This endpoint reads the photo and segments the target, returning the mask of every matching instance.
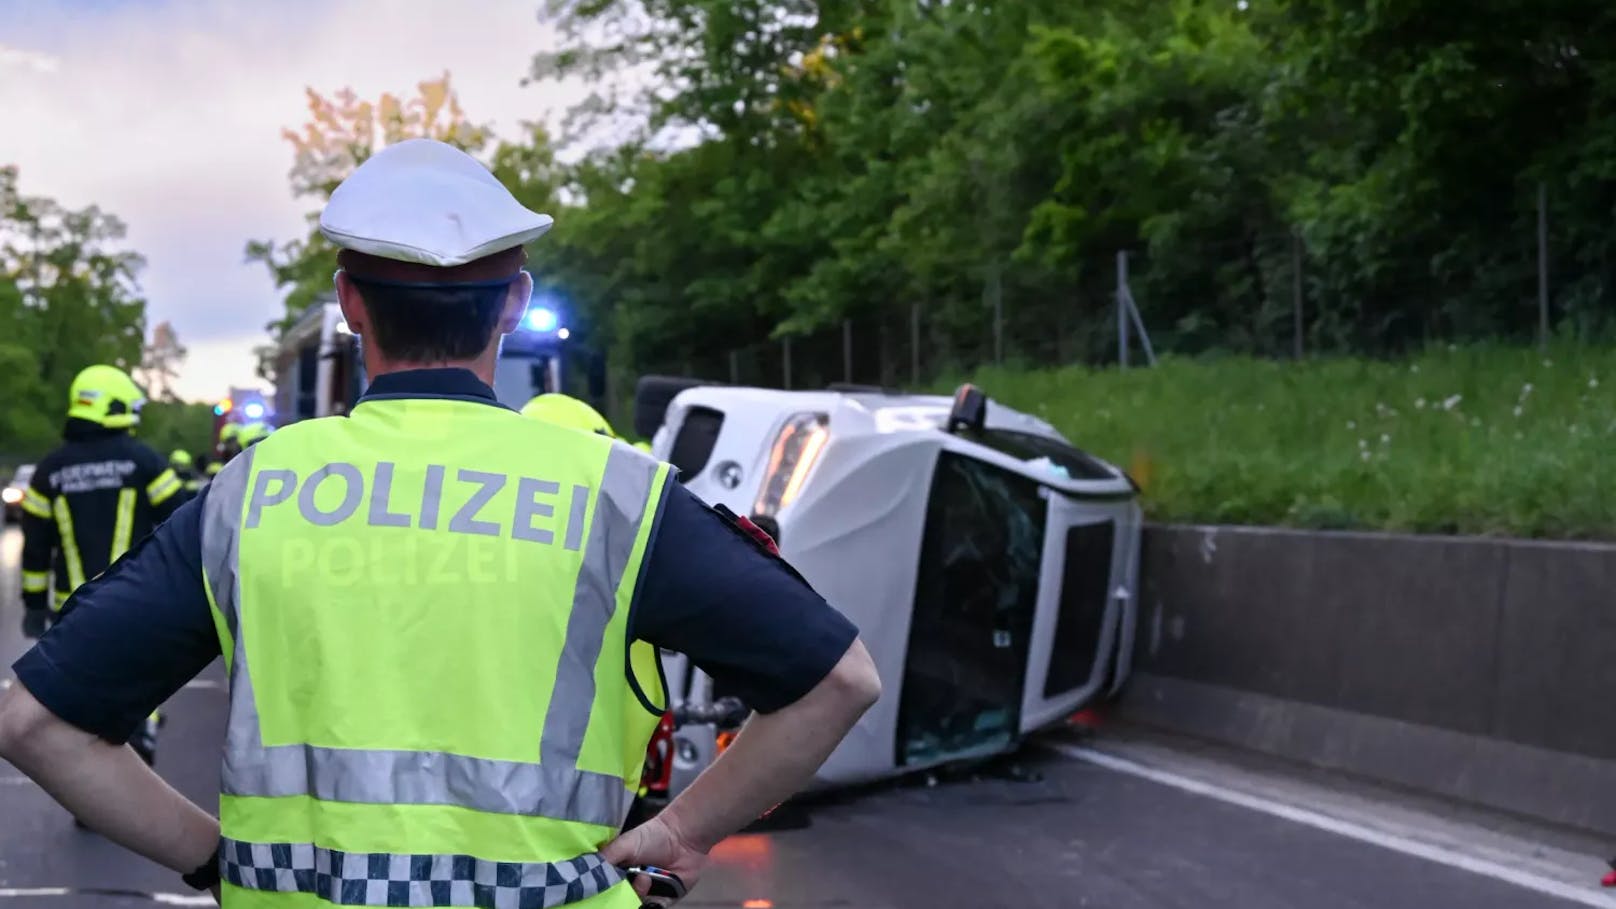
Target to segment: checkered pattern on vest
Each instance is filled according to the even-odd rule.
[[[559,863],[522,863],[489,861],[463,855],[428,855],[347,853],[306,844],[264,844],[226,840],[220,849],[222,879],[235,886],[264,891],[310,893],[338,905],[389,907],[478,907],[482,909],[549,909],[579,902],[599,894],[625,879],[621,872],[594,854]]]

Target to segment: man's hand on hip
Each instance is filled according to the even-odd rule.
[[[694,889],[708,860],[708,856],[687,843],[659,816],[621,835],[602,850],[601,855],[608,863],[621,868],[633,866],[653,866],[677,875],[688,889]],[[631,881],[642,898],[646,897],[650,884],[644,878]]]

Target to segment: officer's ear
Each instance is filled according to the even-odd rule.
[[[500,335],[507,335],[517,330],[521,324],[526,312],[533,288],[533,280],[530,273],[525,270],[520,271],[510,286],[501,311],[498,327]]]
[[[339,270],[333,275],[340,309],[347,324],[353,333],[362,337],[369,337],[368,324],[368,315],[360,292],[345,270]]]

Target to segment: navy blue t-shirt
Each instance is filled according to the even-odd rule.
[[[760,712],[768,713],[794,702],[822,680],[852,645],[857,629],[787,568],[677,483],[671,480],[629,619],[630,637],[684,653],[719,684]],[[206,594],[201,565],[201,518],[206,488],[99,577],[76,590],[66,616],[14,665],[19,682],[52,713],[77,727],[111,741],[124,741],[142,720],[221,654]],[[465,370],[419,370],[377,377],[367,397],[450,397],[496,405],[490,389]]]

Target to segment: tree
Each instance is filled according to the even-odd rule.
[[[214,423],[212,406],[205,403],[192,403],[172,399],[151,401],[142,411],[138,435],[140,439],[165,455],[175,450],[183,450],[194,454],[207,452],[211,448]]]
[[[346,87],[328,96],[307,88],[309,119],[300,130],[285,129],[281,135],[293,146],[294,160],[289,176],[294,197],[317,199],[322,206],[341,181],[380,147],[413,138],[434,138],[475,154],[484,151],[492,136],[486,126],[469,122],[452,87],[450,73],[418,83],[416,96],[404,100],[388,92],[375,101],[363,100]],[[336,250],[318,230],[319,212],[310,212],[307,236],[278,244],[271,240],[250,241],[244,250],[247,260],[263,263],[284,295],[285,314],[266,327],[277,335],[314,301],[330,296]],[[259,373],[269,379],[261,356]]]
[[[0,167],[0,372],[7,376],[7,394],[0,398],[0,448],[35,454],[49,444],[61,422],[72,378],[85,366],[104,362],[128,370],[140,363],[146,308],[135,282],[144,260],[121,245],[126,229],[120,220],[94,206],[79,210],[68,209],[48,198],[22,195],[16,167]]]
[[[187,356],[187,349],[179,343],[177,336],[169,322],[163,321],[154,328],[149,342],[143,349],[139,374],[149,397],[155,400],[174,401],[178,398],[172,390],[172,383],[176,379]]]

